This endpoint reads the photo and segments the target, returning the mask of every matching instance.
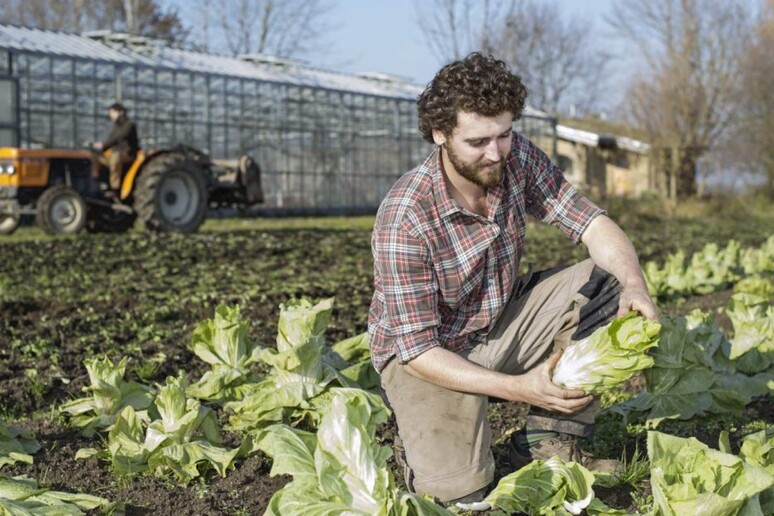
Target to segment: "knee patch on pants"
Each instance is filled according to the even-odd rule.
[[[588,281],[578,292],[590,301],[580,309],[578,327],[570,339],[579,340],[586,338],[597,329],[609,323],[615,316],[618,310],[622,287],[616,278],[602,269],[595,265]]]

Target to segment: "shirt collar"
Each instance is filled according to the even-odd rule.
[[[441,146],[436,146],[432,160],[433,166],[432,173],[433,189],[437,208],[441,218],[445,218],[456,212],[460,212],[461,208],[458,204],[449,194],[444,175],[443,168]]]

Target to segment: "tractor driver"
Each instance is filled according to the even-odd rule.
[[[105,141],[94,142],[94,150],[103,152],[98,161],[109,169],[109,186],[112,191],[118,192],[121,186],[124,164],[133,162],[139,149],[139,143],[135,124],[127,115],[127,110],[122,104],[115,102],[108,109],[108,115],[113,124],[112,130]],[[109,156],[105,156],[104,150],[113,149]]]

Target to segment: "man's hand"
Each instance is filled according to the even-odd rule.
[[[102,150],[103,146],[103,142],[99,141],[97,141],[92,144],[93,149],[98,151]]]
[[[557,386],[551,381],[553,371],[562,354],[561,349],[548,359],[532,370],[520,376],[511,376],[512,380],[517,386],[518,400],[549,410],[564,413],[573,413],[588,405],[594,398],[581,390],[567,390]]]
[[[622,316],[631,311],[637,311],[649,320],[658,321],[657,310],[651,299],[646,286],[642,281],[635,280],[624,285],[620,297],[619,302],[618,317]]]
[[[582,408],[592,401],[592,397],[579,390],[565,390],[551,383],[552,372],[561,355],[561,351],[553,355],[545,362],[526,373],[521,375],[513,375],[487,369],[451,351],[439,347],[435,347],[421,354],[404,365],[408,374],[448,389],[491,396],[511,401],[524,402],[550,410],[566,413],[572,413]]]
[[[656,308],[650,298],[641,268],[634,248],[630,240],[621,229],[605,215],[600,215],[593,220],[582,235],[582,239],[588,248],[591,258],[597,265],[617,278],[623,287],[620,298],[618,316],[622,316],[633,310],[654,321],[658,319]]]

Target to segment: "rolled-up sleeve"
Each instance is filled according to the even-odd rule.
[[[606,212],[581,194],[567,182],[562,171],[536,146],[530,143],[531,148],[528,154],[531,158],[527,168],[527,211],[538,219],[558,228],[577,244],[586,229],[593,219]]]
[[[434,270],[431,264],[426,243],[413,231],[409,222],[380,228],[374,235],[374,250],[375,264],[381,284],[382,304],[383,309],[376,330],[376,348],[372,352],[394,354],[402,364],[407,362],[428,350],[439,345],[437,328],[439,323],[438,304],[438,286]]]

